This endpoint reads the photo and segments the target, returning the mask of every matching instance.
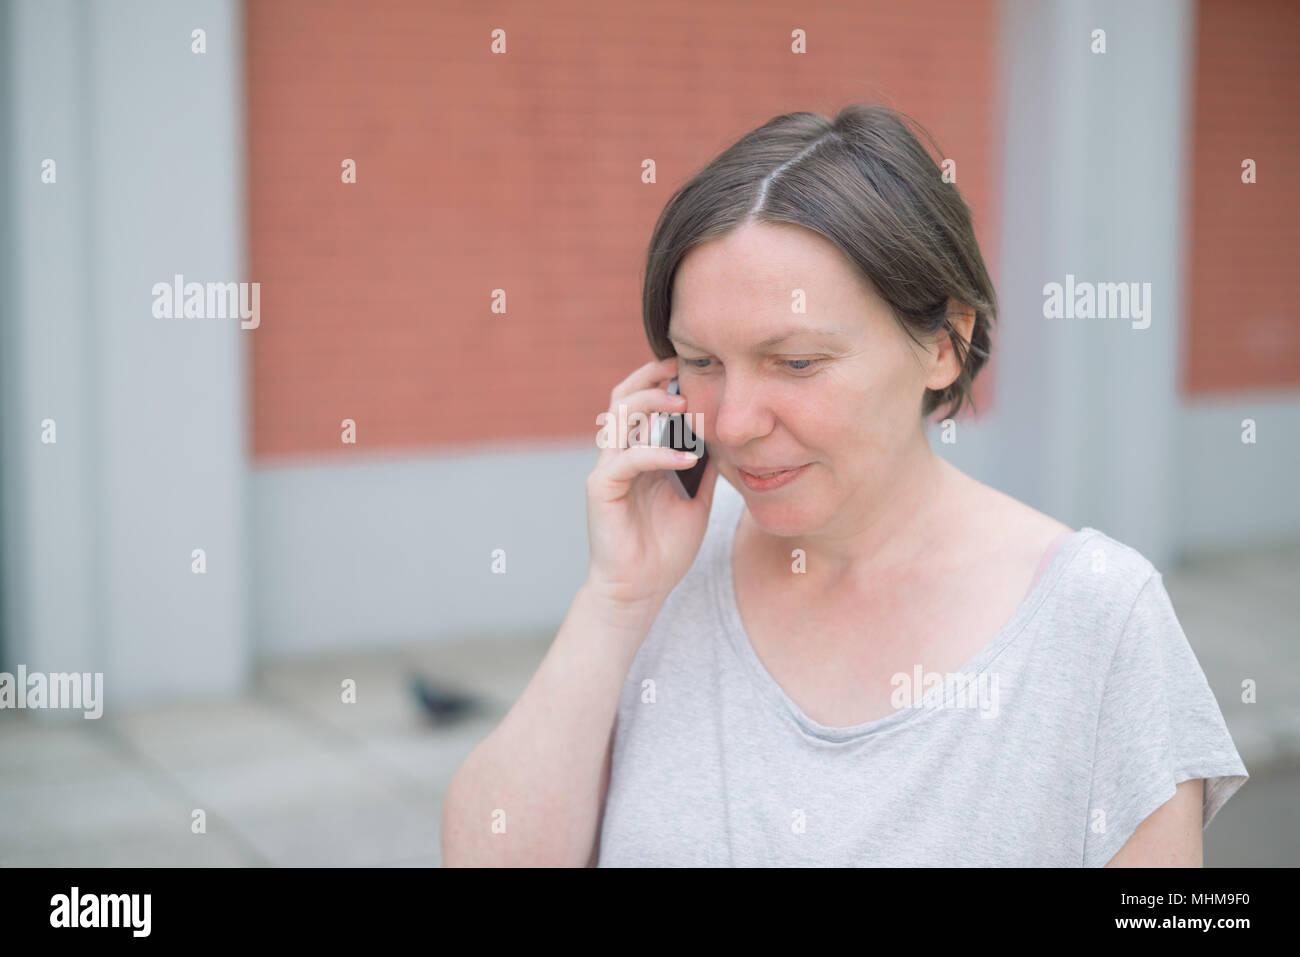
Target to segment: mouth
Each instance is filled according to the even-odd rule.
[[[769,467],[757,468],[753,471],[737,466],[740,478],[747,487],[754,491],[768,491],[784,486],[805,472],[811,463],[800,466],[773,469]]]

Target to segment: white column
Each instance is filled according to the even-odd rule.
[[[5,296],[4,498],[6,665],[24,663],[32,670],[103,671],[106,711],[171,697],[228,693],[244,686],[251,650],[247,618],[246,485],[243,351],[247,345],[237,320],[154,318],[151,287],[179,273],[197,282],[251,280],[243,266],[240,10],[234,2],[73,4],[23,1],[8,8],[10,51],[4,91],[13,129],[12,178],[4,183],[15,198],[13,284]],[[57,418],[57,445],[40,444],[39,421]],[[40,183],[40,158],[57,159],[57,185]],[[207,53],[191,53],[191,30],[206,30]],[[205,549],[207,574],[191,573],[191,552]]]
[[[1187,122],[1194,12],[1185,0],[1128,3],[1007,0],[1001,9],[1003,142],[1001,274],[997,278],[1001,303],[996,411],[968,454],[984,465],[986,480],[1074,526],[1090,524],[1134,546],[1160,568],[1174,554],[1178,405],[1176,374],[1182,310],[1183,200],[1188,162]],[[1043,316],[1044,284],[1065,282],[1068,273],[1078,282],[1151,284],[1151,325],[1142,330],[1123,318],[1049,319]],[[1105,30],[1105,53],[1093,52],[1093,30]]]
[[[103,669],[102,644],[98,637],[96,469],[99,434],[96,421],[87,232],[89,141],[82,111],[75,107],[83,89],[84,7],[70,2],[20,2],[0,7],[0,70],[0,120],[3,124],[0,188],[6,194],[2,278],[0,285],[0,430],[3,506],[0,535],[3,545],[3,666],[11,674],[20,662],[38,671],[95,671]],[[44,162],[53,161],[53,184],[41,183]],[[45,420],[51,420],[54,443],[42,443]]]

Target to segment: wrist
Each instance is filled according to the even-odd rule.
[[[656,617],[667,596],[653,593],[634,594],[624,587],[616,586],[589,577],[578,590],[579,601],[594,615],[607,625],[614,628],[645,631]]]

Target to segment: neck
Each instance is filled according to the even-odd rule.
[[[803,548],[808,557],[805,585],[817,588],[841,588],[854,582],[880,584],[913,568],[918,557],[942,548],[945,534],[951,534],[954,501],[961,486],[962,474],[933,452],[922,433],[921,442],[912,447],[901,462],[888,488],[862,488],[827,525],[807,533],[789,537],[771,535],[754,524],[749,514],[743,515],[741,527],[760,552],[769,556],[773,566],[789,570],[791,549]]]

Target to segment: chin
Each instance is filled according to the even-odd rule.
[[[770,535],[780,537],[795,537],[809,532],[823,525],[823,516],[811,514],[806,503],[796,500],[781,502],[765,500],[764,496],[746,491],[746,506],[755,524]]]

